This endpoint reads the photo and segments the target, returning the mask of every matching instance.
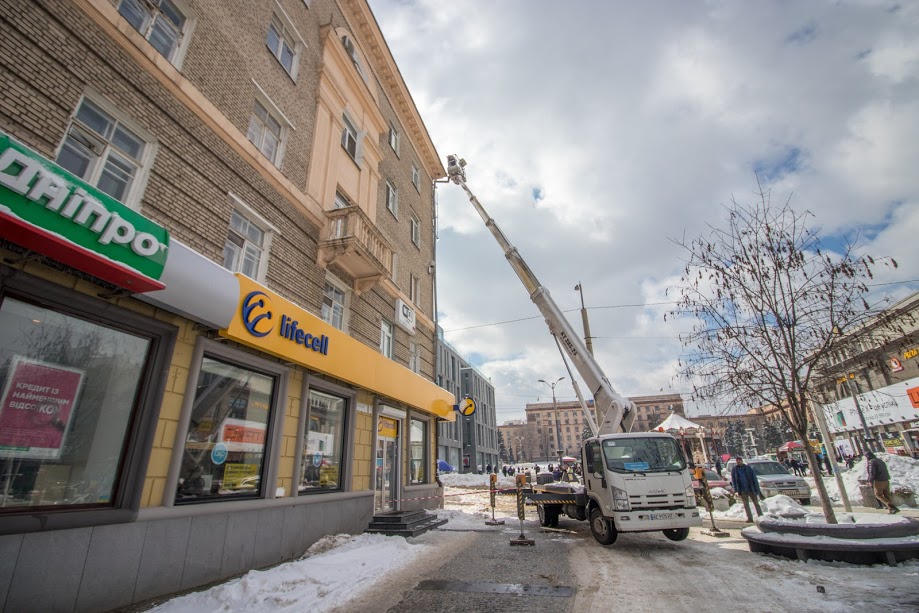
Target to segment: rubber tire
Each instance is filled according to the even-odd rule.
[[[812,503],[810,498],[804,498],[806,499],[801,499],[797,502],[803,506],[808,506]]]
[[[557,527],[559,522],[559,518],[561,514],[561,505],[549,505],[546,510],[547,519],[548,523],[548,527]]]
[[[688,536],[690,531],[688,527],[685,528],[669,529],[662,530],[665,537],[672,541],[678,542],[685,540]]]
[[[537,504],[537,513],[540,525],[540,526],[545,527],[550,527],[550,516],[546,509],[546,505],[542,504]]]
[[[590,512],[589,516],[589,520],[591,531],[596,541],[600,544],[605,546],[612,545],[617,539],[618,533],[613,524],[603,516],[599,508],[594,507]]]

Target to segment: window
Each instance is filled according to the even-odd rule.
[[[341,141],[342,147],[347,151],[351,158],[357,161],[358,151],[358,134],[356,129],[347,116],[343,115],[342,119],[344,124]]]
[[[268,240],[269,234],[247,216],[235,209],[231,212],[230,225],[223,253],[223,265],[226,269],[236,272],[240,272],[253,279],[258,280],[263,278],[267,260]]]
[[[199,372],[182,458],[176,493],[176,503],[239,497],[257,497],[262,495],[269,420],[276,393],[277,378],[228,361],[204,355]]]
[[[363,80],[366,82],[367,78],[352,40],[348,35],[343,35],[341,38],[342,44],[346,52],[351,59],[355,68]]]
[[[288,17],[281,7],[275,2],[275,8],[266,35],[266,45],[292,79],[296,79],[300,55],[305,44]]]
[[[398,200],[397,191],[394,185],[390,181],[386,181],[386,204],[387,208],[394,216],[398,217]]]
[[[381,329],[380,350],[383,355],[391,359],[393,356],[393,348],[394,334],[393,323],[382,319],[381,324]]]
[[[412,169],[412,183],[416,189],[420,194],[420,173],[416,165],[412,163],[411,171]]]
[[[411,239],[414,244],[418,247],[420,247],[421,236],[420,229],[420,222],[416,216],[412,215],[411,222]]]
[[[186,32],[188,22],[186,16],[173,0],[122,0],[118,9],[120,14],[160,53],[169,61],[176,65]]]
[[[419,373],[420,371],[420,348],[418,343],[409,341],[409,368],[412,372]]]
[[[342,477],[344,462],[346,415],[348,404],[347,399],[310,389],[309,396],[309,405],[301,457],[298,493],[302,494],[343,489]]]
[[[399,150],[399,142],[400,138],[398,130],[395,128],[394,124],[390,122],[389,127],[388,138],[388,142],[392,150],[398,154]]]
[[[413,303],[417,305],[420,301],[420,278],[414,275],[410,275],[410,286],[409,290],[410,295],[410,299]]]
[[[133,191],[139,193],[140,176],[146,176],[147,151],[150,145],[137,132],[128,127],[112,113],[104,110],[101,105],[85,97],[74,115],[56,159],[59,165],[122,203],[129,204]]]
[[[6,523],[12,521],[6,514],[44,512],[117,507],[126,495],[118,490],[129,449],[128,441],[143,393],[142,387],[154,352],[154,338],[53,309],[43,297],[41,305],[7,294],[0,305],[0,391],[0,477],[3,481],[0,499],[0,514]]]
[[[282,127],[280,121],[271,114],[261,102],[255,101],[253,114],[250,119],[247,137],[272,164],[280,166],[280,153],[282,141]]]
[[[427,427],[427,422],[416,419],[410,419],[410,438],[409,442],[410,450],[409,466],[410,476],[410,484],[419,484],[427,482]]]
[[[340,285],[329,280],[326,280],[324,290],[321,312],[321,318],[328,323],[340,330],[344,330],[346,309],[346,302],[348,294]]]

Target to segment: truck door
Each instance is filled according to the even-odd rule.
[[[606,489],[604,463],[599,441],[588,441],[585,446],[584,455],[584,459],[586,463],[584,473],[585,482],[587,491],[600,495]]]

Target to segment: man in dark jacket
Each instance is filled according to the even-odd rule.
[[[735,491],[741,498],[747,518],[750,523],[754,523],[749,504],[751,498],[758,516],[764,516],[758,501],[764,498],[761,493],[760,487],[755,473],[750,466],[745,464],[742,458],[736,457],[736,464],[731,472],[731,483]]]
[[[890,479],[889,472],[885,463],[872,452],[869,451],[864,454],[867,460],[867,472],[868,482],[872,484],[875,496],[881,502],[887,507],[890,514],[894,514],[899,513],[899,509],[893,505],[890,496]]]

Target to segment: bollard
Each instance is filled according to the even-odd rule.
[[[491,513],[492,515],[491,520],[487,520],[484,524],[494,526],[506,524],[504,520],[496,520],[494,515],[496,503],[496,497],[497,475],[491,472],[490,477],[490,495]]]
[[[525,516],[524,498],[522,488],[526,481],[526,475],[516,475],[516,485],[517,507],[518,515],[520,526],[520,533],[518,538],[510,540],[510,546],[535,546],[535,540],[526,538],[524,534],[523,524]]]
[[[713,501],[705,473],[703,467],[698,467],[695,471],[695,475],[700,484],[702,492],[703,500],[708,511],[711,524],[711,529],[702,529],[701,533],[709,536],[722,538],[730,536],[728,532],[720,530],[716,527],[714,519],[714,505]]]

